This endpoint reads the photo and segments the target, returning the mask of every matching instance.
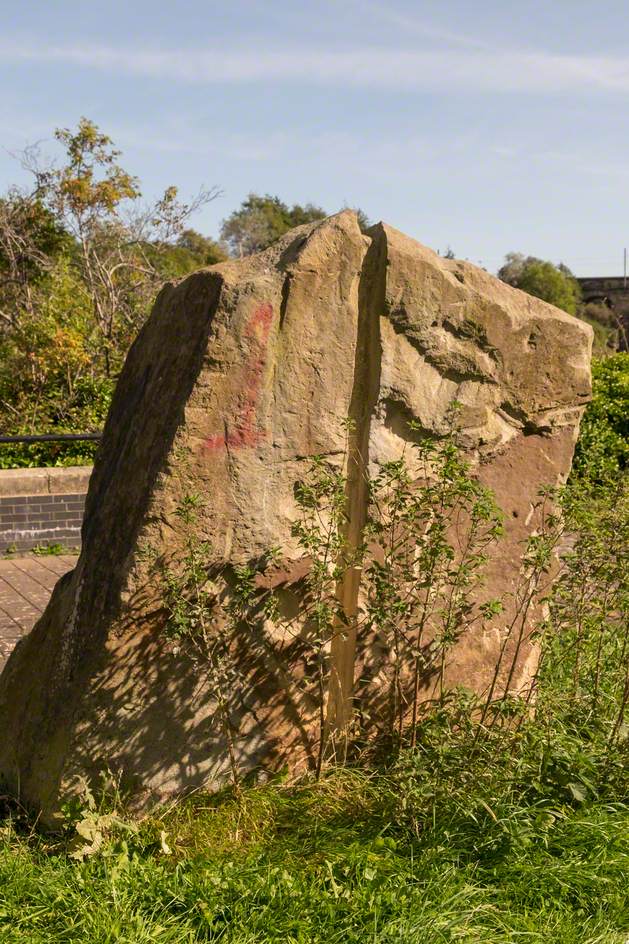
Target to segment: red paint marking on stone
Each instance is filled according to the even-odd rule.
[[[227,447],[232,448],[255,447],[263,438],[263,433],[256,428],[255,419],[266,360],[267,345],[273,317],[273,306],[267,303],[258,307],[247,324],[244,333],[252,343],[253,349],[243,370],[242,392],[238,399],[239,409],[233,429],[224,434],[211,435],[205,442],[205,447],[211,451]]]

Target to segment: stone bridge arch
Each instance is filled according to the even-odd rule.
[[[587,277],[577,279],[581,289],[582,297],[585,303],[603,303],[608,306],[613,313],[618,323],[620,330],[620,337],[619,344],[620,350],[629,350],[629,280],[622,277]]]

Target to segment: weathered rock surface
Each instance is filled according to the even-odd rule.
[[[389,227],[378,225],[362,236],[353,213],[346,211],[321,223],[295,230],[261,255],[212,267],[162,291],[150,318],[132,348],[119,381],[88,495],[81,557],[75,570],[58,583],[47,610],[31,634],[17,646],[0,680],[0,780],[30,805],[49,813],[77,778],[110,766],[144,797],[162,798],[205,784],[215,787],[227,778],[227,747],[203,671],[164,633],[165,611],[153,563],[184,546],[186,527],[177,511],[185,496],[198,496],[198,532],[211,546],[208,563],[213,574],[263,560],[276,547],[283,558],[274,579],[282,588],[285,611],[299,611],[304,564],[290,528],[298,515],[294,491],[312,454],[343,462],[347,444],[347,418],[352,419],[351,449],[373,468],[399,455],[409,439],[408,420],[415,420],[429,434],[440,435],[452,400],[462,402],[461,441],[480,478],[494,489],[507,518],[507,534],[490,566],[487,594],[504,597],[516,583],[521,542],[536,525],[531,511],[539,486],[558,482],[568,473],[581,411],[589,396],[590,330],[575,319],[500,282],[466,263],[445,260]],[[235,643],[241,684],[230,694],[238,765],[243,769],[312,763],[316,708],[303,691],[304,641],[263,624],[247,627]],[[481,690],[488,683],[500,644],[500,628],[468,638],[453,652],[450,678]],[[335,686],[331,689],[329,712],[343,724],[361,653],[351,632],[334,643]],[[358,540],[365,515],[364,475],[355,462],[349,488],[349,540]],[[341,592],[349,610],[356,604],[358,574],[350,573]],[[523,649],[516,682],[525,681],[535,654],[528,643]]]

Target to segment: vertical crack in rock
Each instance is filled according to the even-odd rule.
[[[362,568],[356,565],[355,554],[362,542],[369,501],[368,476],[371,419],[379,397],[381,361],[380,317],[384,309],[386,270],[386,236],[379,225],[371,231],[371,243],[365,256],[359,282],[357,334],[352,394],[349,407],[347,471],[346,476],[346,504],[347,516],[344,539],[344,573],[336,589],[341,612],[331,644],[331,665],[327,717],[327,736],[331,739],[330,747],[336,754],[344,752],[353,710],[354,682],[357,642],[356,620]]]

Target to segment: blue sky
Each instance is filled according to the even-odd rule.
[[[374,221],[381,218],[441,252],[451,245],[456,254],[495,271],[507,251],[518,250],[567,263],[577,274],[621,274],[623,246],[629,245],[629,36],[626,0],[439,0],[292,0],[181,1],[169,4],[139,0],[16,2],[0,0],[0,190],[21,176],[12,154],[33,140],[52,152],[52,130],[88,116],[109,133],[124,152],[123,166],[141,178],[147,198],[175,182],[185,196],[204,186],[218,185],[223,194],[193,221],[197,229],[216,236],[221,221],[251,191],[276,193],[287,201],[316,202],[332,212],[346,205],[360,205]]]

